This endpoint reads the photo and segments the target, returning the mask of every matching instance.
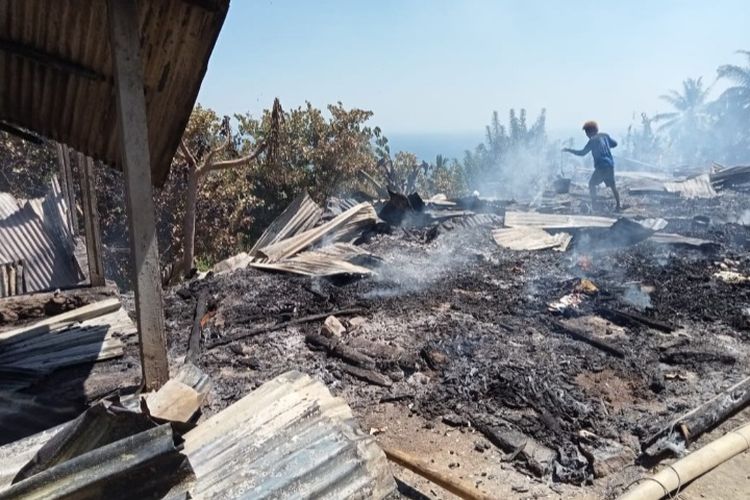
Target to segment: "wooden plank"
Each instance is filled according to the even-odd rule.
[[[157,392],[146,397],[144,399],[148,412],[152,417],[163,420],[186,423],[191,421],[199,410],[203,400],[203,395],[191,387],[174,379],[170,379],[167,383],[162,386]]]
[[[6,324],[21,320],[46,317],[51,317],[62,312],[69,311],[94,302],[117,296],[117,290],[115,286],[106,287],[78,288],[60,291],[35,293],[11,297],[0,297],[0,327],[5,326],[4,330],[8,329]],[[0,274],[5,267],[5,266],[0,266]],[[5,277],[7,281],[7,272]]]
[[[565,333],[575,339],[586,343],[616,357],[625,358],[626,354],[618,348],[602,340],[595,338],[583,331],[566,325],[559,321],[553,320],[552,323],[557,330]]]
[[[470,500],[482,500],[495,498],[484,493],[471,484],[467,484],[460,479],[448,475],[438,470],[432,465],[401,450],[394,448],[385,446],[380,444],[387,458],[393,462],[423,477],[433,483],[452,493],[460,498]]]
[[[114,64],[118,127],[121,157],[125,180],[133,279],[137,320],[140,337],[141,361],[144,385],[148,389],[157,389],[169,379],[163,306],[161,288],[159,257],[152,189],[143,70],[140,52],[140,37],[137,5],[135,0],[108,0],[108,10],[110,33],[110,47]]]
[[[323,320],[330,315],[341,316],[358,314],[364,311],[362,308],[349,308],[351,309],[336,310],[294,319],[279,323],[257,327],[253,329],[236,333],[220,339],[215,340],[208,345],[206,349],[212,349],[216,347],[228,344],[235,341],[254,336],[279,330],[286,328],[290,326],[294,326],[314,321]]]
[[[101,233],[97,203],[97,196],[95,186],[95,176],[93,159],[86,157],[81,153],[77,153],[77,159],[79,170],[79,179],[83,209],[86,249],[89,273],[89,286],[103,286],[105,282],[101,240]]]
[[[59,173],[59,181],[62,194],[67,209],[66,214],[66,221],[72,235],[74,236],[78,235],[78,229],[75,211],[76,209],[74,192],[72,182],[72,175],[68,147],[62,144],[58,143],[57,150]]]
[[[202,328],[202,321],[207,309],[207,291],[202,291],[198,296],[196,306],[193,325],[189,339],[186,357],[187,360],[195,364],[197,362],[200,349],[200,343]]]
[[[609,320],[616,324],[623,326],[644,325],[649,327],[666,333],[670,333],[676,330],[676,326],[668,322],[658,320],[633,312],[608,308],[606,307],[601,307],[597,309],[597,313],[604,318]]]
[[[121,306],[119,298],[111,298],[91,304],[54,316],[39,321],[29,326],[15,329],[0,333],[0,341],[4,341],[24,335],[34,335],[75,323],[94,318],[119,310]]]

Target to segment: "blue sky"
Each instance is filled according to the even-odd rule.
[[[344,0],[269,1],[233,0],[198,99],[222,114],[245,112],[257,113],[279,96],[284,107],[300,106],[306,99],[321,107],[332,102],[373,110],[373,122],[387,133],[461,133],[482,130],[494,108],[505,115],[510,107],[526,107],[533,116],[545,106],[551,131],[577,131],[582,121],[594,118],[607,130],[623,130],[642,110],[651,113],[667,108],[657,97],[669,88],[678,88],[683,78],[700,76],[712,83],[718,64],[744,62],[733,51],[750,48],[750,4],[747,0],[555,1],[535,2],[513,1]]]

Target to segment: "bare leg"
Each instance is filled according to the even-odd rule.
[[[620,211],[621,209],[621,205],[620,200],[619,193],[616,187],[612,185],[611,189],[613,193],[616,203],[616,211]]]
[[[596,198],[597,186],[594,184],[590,182],[589,184],[589,188],[591,200],[592,208],[594,207]]]

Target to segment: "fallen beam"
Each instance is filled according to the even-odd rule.
[[[508,427],[499,428],[472,419],[472,425],[480,432],[494,445],[510,455],[507,460],[520,459],[528,470],[538,477],[544,477],[549,473],[556,458],[556,453],[520,432]]]
[[[575,339],[586,343],[618,358],[625,358],[626,356],[625,352],[614,346],[602,340],[593,337],[579,329],[568,326],[559,321],[553,320],[552,323],[555,328],[559,331],[566,334]]]
[[[228,344],[235,341],[250,337],[283,329],[288,327],[324,319],[331,315],[340,316],[359,314],[365,311],[361,308],[352,308],[343,310],[331,311],[312,315],[270,325],[260,327],[218,339],[208,344],[207,349],[212,349],[219,346]]]
[[[69,311],[37,322],[32,325],[0,333],[0,340],[4,345],[11,341],[10,338],[14,341],[41,333],[49,331],[114,312],[120,309],[121,305],[118,298],[110,298]]]
[[[392,381],[387,377],[373,370],[358,367],[347,364],[340,365],[341,370],[359,379],[370,383],[376,385],[387,388],[392,386]]]
[[[339,358],[352,365],[367,369],[371,369],[375,367],[375,362],[372,358],[353,349],[345,345],[336,339],[326,337],[319,334],[308,334],[304,340],[313,347],[325,350],[328,354]]]
[[[649,327],[666,333],[670,333],[676,330],[676,326],[670,323],[650,318],[640,314],[632,312],[601,307],[597,309],[597,314],[621,326],[645,325]]]
[[[13,323],[21,319],[39,318],[54,315],[117,295],[117,288],[110,286],[90,288],[79,288],[62,291],[36,293],[5,298],[0,299],[0,323]]]
[[[701,434],[711,429],[750,403],[750,376],[720,393],[707,402],[674,420],[664,428],[644,441],[643,446],[645,453],[650,456],[657,456],[667,451],[678,454]]]
[[[657,500],[667,496],[673,499],[671,492],[680,488],[691,481],[750,448],[750,424],[746,424],[739,428],[730,432],[678,461],[666,467],[653,476],[640,480],[636,486],[619,497],[620,500]]]
[[[186,357],[187,360],[195,364],[197,362],[200,346],[200,341],[202,329],[202,320],[206,313],[207,305],[207,293],[204,291],[199,294],[197,299],[193,325],[189,339]]]
[[[385,453],[386,457],[391,461],[419,475],[461,498],[468,500],[488,500],[493,498],[453,477],[447,475],[442,472],[437,470],[425,462],[401,450],[385,446],[381,444],[381,447]]]

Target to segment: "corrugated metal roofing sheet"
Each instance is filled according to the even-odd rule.
[[[323,209],[313,201],[311,197],[305,192],[297,197],[292,202],[269,226],[255,243],[249,253],[253,257],[257,256],[260,249],[296,235],[312,228],[319,222],[323,213]]]
[[[86,155],[115,166],[120,166],[115,99],[106,2],[101,0],[0,0],[0,119],[31,130],[70,146]],[[172,159],[192,109],[212,51],[228,9],[229,0],[142,0],[138,2],[141,28],[141,56],[143,61],[150,151],[153,183],[160,185],[166,179]]]
[[[0,262],[9,262],[21,259],[24,263],[24,271],[26,279],[26,291],[33,292],[48,290],[75,285],[82,280],[83,276],[74,257],[65,244],[49,231],[30,205],[26,204],[23,208],[0,220]]]
[[[324,385],[299,372],[289,372],[266,383],[242,399],[199,425],[185,435],[185,451],[195,472],[197,480],[191,494],[199,498],[291,498],[372,499],[383,498],[395,491],[395,485],[385,456],[373,439],[356,428],[351,411],[342,399],[333,397]]]
[[[251,263],[249,266],[265,270],[287,272],[306,276],[323,277],[331,277],[341,275],[352,275],[363,276],[375,274],[372,270],[353,262],[361,258],[374,258],[373,255],[354,245],[346,243],[338,243],[313,250],[300,253],[293,257],[281,260],[275,263]]]
[[[669,192],[675,193],[679,193],[682,197],[690,199],[695,198],[711,198],[717,196],[717,193],[713,187],[709,174],[703,174],[680,181],[664,182],[664,189]]]
[[[259,255],[266,258],[272,263],[292,256],[303,250],[319,243],[326,244],[341,242],[351,243],[357,239],[365,228],[373,225],[378,221],[378,217],[373,207],[370,203],[365,202],[355,206],[326,223],[259,249]]]
[[[508,227],[529,226],[547,229],[561,229],[591,227],[610,227],[617,219],[607,217],[578,215],[552,214],[532,212],[507,211],[505,214],[505,225]]]
[[[134,334],[138,331],[123,308],[113,312],[75,324],[47,330],[15,335],[11,332],[5,332],[0,340],[0,369],[9,371],[13,369],[31,370],[41,373],[50,372],[61,367],[117,357],[123,355],[123,339]]]
[[[0,218],[6,217],[17,211],[20,207],[15,197],[9,193],[0,192]]]
[[[68,216],[69,209],[62,192],[57,176],[53,176],[50,182],[50,185],[44,198],[27,200],[27,202],[42,221],[45,226],[66,248],[71,253],[75,252],[74,231],[70,224],[70,219]]]
[[[512,228],[505,228],[493,230],[492,235],[494,239],[499,246],[513,250],[525,250],[529,251],[536,250],[554,249],[560,251],[566,250],[572,238],[570,234],[562,232],[554,234],[548,233],[542,229],[533,227],[516,227]]]

